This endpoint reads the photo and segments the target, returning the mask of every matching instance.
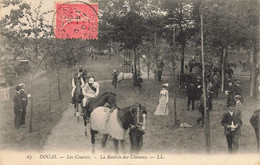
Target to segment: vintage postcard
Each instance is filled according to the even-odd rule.
[[[259,0],[228,0],[224,1],[206,0],[81,0],[0,0],[0,17],[0,111],[1,122],[0,165],[33,164],[118,164],[122,165],[143,164],[194,164],[203,165],[232,164],[259,165],[260,90],[259,67],[260,62],[259,43]]]

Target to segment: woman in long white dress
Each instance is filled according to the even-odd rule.
[[[166,88],[168,87],[168,83],[166,83],[162,85],[162,90],[161,88],[159,99],[159,103],[155,112],[154,111],[154,115],[168,115],[169,111],[168,113],[168,90]]]

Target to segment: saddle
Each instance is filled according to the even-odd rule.
[[[88,117],[86,118],[89,118],[90,117],[89,106],[90,101],[94,99],[92,98],[87,98],[86,105],[85,109],[84,107],[83,110],[83,114]]]

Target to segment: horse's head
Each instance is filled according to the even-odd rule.
[[[108,102],[112,109],[113,108],[118,108],[116,104],[116,94],[111,92],[108,92],[107,100],[107,104]]]
[[[137,127],[138,129],[143,131],[145,130],[146,120],[147,112],[145,107],[140,104],[140,103],[136,102],[132,107],[131,106],[130,113],[133,119],[131,124],[132,124],[133,127]]]
[[[133,149],[131,146],[131,152],[138,153],[141,149],[142,145],[140,145],[141,140],[140,135],[141,137],[144,133],[146,122],[146,117],[147,113],[146,108],[139,103],[135,103],[130,109],[130,113],[132,117],[132,121],[129,134],[130,138],[130,142],[132,147],[133,145]],[[140,138],[137,138],[138,137]]]

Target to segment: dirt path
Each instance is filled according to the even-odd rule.
[[[43,151],[60,151],[64,150],[72,152],[74,151],[87,153],[91,153],[92,148],[90,136],[90,128],[89,124],[87,125],[88,135],[89,136],[85,136],[84,131],[85,133],[85,128],[82,117],[80,117],[80,121],[78,122],[77,123],[77,119],[74,115],[74,107],[71,103],[65,112],[64,112],[62,117],[58,124],[54,127],[53,128],[49,136],[48,137],[45,145]],[[107,143],[107,147],[104,151],[101,146],[102,137],[101,133],[96,136],[96,143],[95,147],[96,149],[96,153],[108,152],[113,151],[113,142],[111,137],[108,138]],[[103,83],[111,82],[111,80],[102,80],[98,81],[101,84],[99,85],[103,85]],[[129,143],[127,138],[126,140],[126,144]],[[127,151],[130,148],[126,148]]]
[[[73,105],[69,105],[67,110],[64,113],[61,120],[60,121],[52,130],[49,136],[48,137],[46,144],[44,148],[45,151],[54,151],[67,150],[74,151],[72,150],[82,151],[86,151],[87,147],[91,149],[90,138],[88,135],[87,138],[84,134],[84,130],[83,119],[80,119],[80,121],[78,124],[76,117],[73,116],[74,110],[74,109]]]

